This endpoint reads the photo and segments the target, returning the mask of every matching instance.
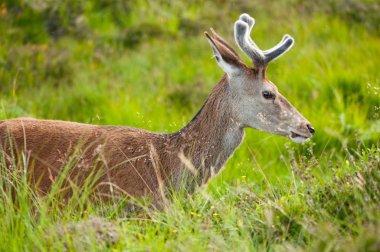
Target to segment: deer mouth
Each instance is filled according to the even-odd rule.
[[[293,131],[290,131],[289,137],[292,141],[297,143],[301,143],[307,140],[310,137],[307,137],[303,135],[297,133]]]

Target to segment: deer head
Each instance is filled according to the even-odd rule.
[[[314,130],[310,123],[302,116],[278,90],[276,86],[266,78],[266,70],[269,63],[279,57],[292,47],[294,40],[291,36],[285,35],[281,41],[271,49],[263,51],[254,43],[250,36],[251,31],[255,23],[254,19],[247,14],[242,14],[234,27],[234,33],[236,42],[240,48],[253,62],[253,67],[248,67],[229,44],[219,36],[216,32],[211,29],[211,35],[205,33],[208,40],[211,46],[216,60],[221,69],[226,73],[228,81],[229,102],[233,121],[243,128],[247,127],[254,128],[287,137],[296,142],[302,142],[309,138],[314,134]]]

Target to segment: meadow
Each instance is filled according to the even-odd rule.
[[[20,161],[18,174],[8,174],[3,155],[0,155],[0,251],[290,251],[380,251],[380,2],[367,0],[307,1],[298,0],[256,1],[168,1],[76,0],[54,1],[2,0],[0,5],[0,119],[27,117],[65,120],[104,125],[126,125],[164,133],[177,131],[193,118],[223,73],[211,57],[212,52],[203,32],[212,27],[237,49],[233,39],[233,24],[242,12],[247,12],[257,20],[252,36],[263,49],[275,45],[285,33],[291,34],[297,42],[289,52],[269,66],[268,78],[277,85],[280,91],[316,128],[315,137],[303,144],[292,143],[289,139],[248,128],[245,139],[221,173],[190,196],[180,192],[164,210],[156,211],[141,203],[143,210],[133,214],[125,212],[125,199],[107,203],[88,200],[88,191],[78,189],[69,201],[63,202],[56,187],[48,196],[39,197],[29,188],[25,172],[29,163]],[[16,196],[12,197],[6,187],[15,190]]]

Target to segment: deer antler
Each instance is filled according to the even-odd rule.
[[[279,57],[291,48],[294,43],[294,39],[290,35],[286,34],[278,44],[272,48],[267,50],[263,51],[257,46],[250,36],[251,31],[255,23],[255,21],[252,17],[245,13],[239,17],[239,20],[235,22],[235,27],[234,32],[236,41],[241,50],[253,61],[254,67],[258,69],[263,68],[267,66],[269,62]]]

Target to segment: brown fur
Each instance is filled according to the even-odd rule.
[[[81,187],[86,179],[93,180],[97,192],[104,196],[125,194],[138,197],[149,195],[158,204],[164,200],[166,191],[173,190],[178,191],[183,184],[187,191],[191,192],[195,186],[207,182],[212,175],[218,172],[242,141],[244,134],[244,127],[254,127],[288,137],[290,129],[295,129],[307,138],[311,136],[307,127],[307,122],[286,99],[280,95],[274,85],[265,79],[265,68],[261,71],[256,68],[248,68],[228,44],[212,30],[212,37],[205,33],[214,50],[223,59],[217,58],[218,63],[221,59],[240,71],[240,75],[236,77],[224,76],[214,88],[204,105],[191,122],[178,132],[171,134],[158,134],[135,128],[120,126],[101,126],[62,121],[42,120],[23,118],[0,121],[0,146],[5,156],[5,162],[9,170],[19,167],[16,163],[28,164],[28,175],[31,186],[39,192],[44,194],[48,192],[54,182],[66,167],[73,167],[65,177],[68,186],[77,185]],[[265,100],[260,93],[268,88],[277,94],[278,99],[271,101]]]
[[[212,173],[211,169],[219,170],[227,159],[231,155],[233,150],[220,151],[224,135],[227,131],[229,114],[223,103],[223,95],[228,84],[225,78],[216,86],[201,110],[190,123],[181,130],[173,134],[158,134],[135,128],[119,126],[98,126],[64,121],[40,120],[29,118],[12,119],[0,122],[1,147],[5,150],[8,167],[13,167],[11,162],[12,156],[18,156],[22,153],[30,156],[29,165],[29,173],[32,186],[42,193],[47,193],[52,184],[67,163],[71,156],[76,156],[74,167],[70,174],[70,179],[80,185],[89,175],[95,171],[101,172],[101,177],[97,180],[98,192],[107,195],[111,194],[111,184],[116,195],[122,193],[139,197],[149,194],[156,200],[161,200],[162,195],[159,186],[159,180],[163,181],[164,185],[171,188],[180,186],[182,175],[188,174],[188,169],[182,163],[178,156],[182,152],[199,172],[197,178],[189,178],[185,183],[192,189],[195,182],[199,184],[208,180]]]

